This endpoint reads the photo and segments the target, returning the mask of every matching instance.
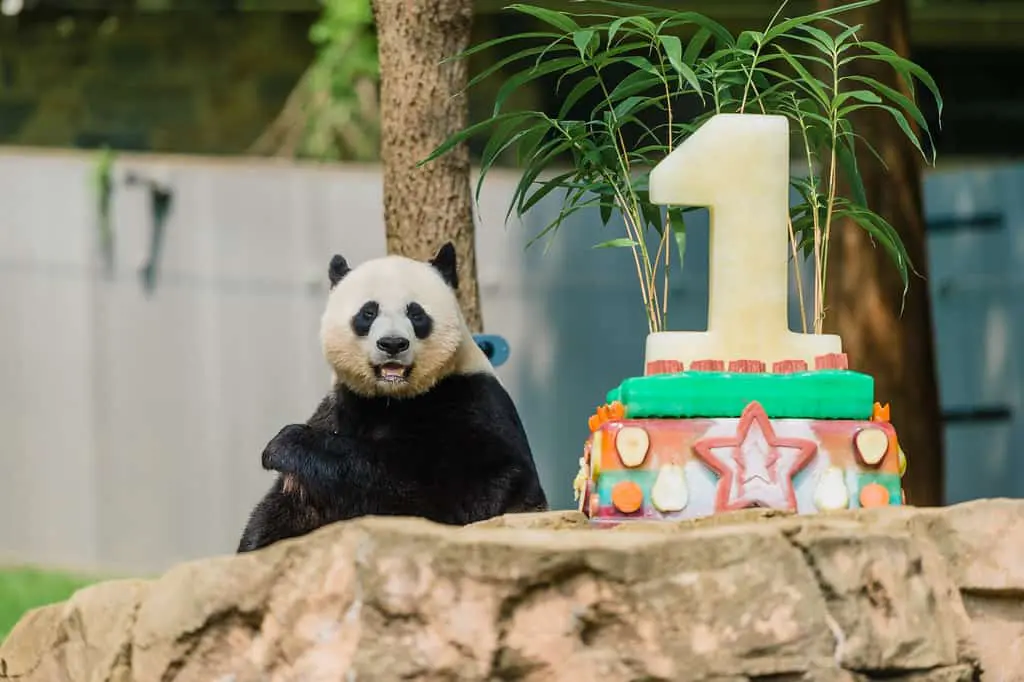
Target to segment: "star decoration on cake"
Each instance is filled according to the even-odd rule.
[[[757,401],[747,404],[738,422],[735,435],[704,437],[695,442],[693,446],[696,455],[719,476],[716,494],[716,511],[734,510],[756,506],[793,511],[798,510],[792,478],[808,465],[816,452],[817,444],[812,440],[800,438],[782,438],[776,435],[766,412]]]

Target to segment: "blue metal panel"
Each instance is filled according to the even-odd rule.
[[[1024,431],[1020,413],[1021,369],[1017,349],[1021,346],[1024,311],[1019,294],[1022,286],[1021,267],[1024,262],[1024,165],[990,166],[930,173],[925,180],[925,207],[929,230],[930,285],[933,298],[939,383],[945,423],[947,504],[983,497],[1024,497],[1024,466],[1019,457]],[[907,453],[912,466],[914,453]]]

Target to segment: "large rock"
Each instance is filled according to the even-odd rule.
[[[375,518],[337,524],[257,553],[180,564],[155,581],[114,581],[79,590],[69,601],[27,613],[0,648],[0,677],[26,682],[273,681],[515,680],[530,681],[818,680],[840,682],[877,679],[947,682],[1024,680],[1024,502],[996,500],[930,510],[902,508],[803,517],[742,513],[675,525],[589,530],[582,516],[564,512],[504,517],[459,530],[414,519]]]

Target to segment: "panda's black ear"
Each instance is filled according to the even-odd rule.
[[[452,242],[448,241],[440,248],[430,263],[434,268],[438,270],[450,287],[454,289],[458,288],[457,262],[455,249]]]
[[[328,273],[330,285],[331,289],[343,278],[349,273],[351,269],[343,256],[335,254],[330,261]]]

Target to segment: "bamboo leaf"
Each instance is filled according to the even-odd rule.
[[[565,181],[575,176],[577,171],[573,170],[563,173],[539,184],[539,188],[527,197],[518,210],[519,214],[523,215],[555,189],[565,186]]]
[[[516,11],[520,13],[529,15],[543,22],[553,26],[567,33],[572,33],[580,28],[578,24],[570,17],[566,13],[535,6],[521,3],[514,3],[506,8]]]
[[[477,53],[495,46],[511,41],[528,39],[533,38],[545,38],[562,39],[564,35],[552,32],[528,32],[502,36],[479,43],[442,60],[442,64],[463,59]]]
[[[521,217],[525,211],[524,204],[527,196],[526,192],[536,179],[546,168],[548,163],[562,153],[573,148],[575,140],[556,138],[549,143],[544,144],[527,162],[527,166],[515,189],[505,218],[506,223],[514,209]]]
[[[581,60],[586,60],[593,41],[597,36],[594,30],[588,29],[582,29],[572,33],[572,39],[574,44],[578,50]]]
[[[648,103],[649,98],[638,96],[631,96],[616,105],[613,110],[615,116],[620,122],[642,105]]]
[[[872,51],[876,54],[866,54],[848,58],[853,59],[861,58],[885,61],[902,74],[909,74],[921,81],[932,94],[936,101],[937,111],[940,118],[943,110],[943,100],[938,87],[931,75],[922,67],[906,58],[900,56],[890,48],[874,41],[862,41],[859,45]]]
[[[766,31],[766,40],[772,40],[793,30],[798,26],[804,25],[839,14],[875,4],[880,0],[860,0],[856,2],[852,2],[783,21]]]
[[[541,152],[543,144],[552,144],[558,141],[558,137],[548,136],[552,130],[547,131],[538,131],[530,134],[521,140],[516,149],[516,166],[523,166],[527,161]],[[554,127],[555,123],[545,116],[538,117],[543,119]]]
[[[841,215],[849,218],[867,232],[876,241],[881,244],[890,257],[899,272],[903,288],[903,294],[904,300],[909,287],[909,273],[912,268],[909,257],[895,229],[883,218],[872,211],[858,207],[850,207],[836,211],[837,215]]]
[[[635,197],[643,227],[647,228],[652,227],[660,234],[662,228],[661,219],[661,207],[652,203],[649,196],[648,181],[646,176],[637,179],[632,188],[631,194]]]
[[[473,87],[486,78],[502,69],[506,66],[512,63],[531,56],[541,55],[554,48],[555,43],[542,46],[536,46],[524,49],[514,54],[497,61],[469,80],[466,86],[463,90],[467,90]],[[559,49],[569,50],[574,49],[570,46],[566,45]]]
[[[840,110],[840,116],[845,118],[851,113],[857,110],[865,108],[876,107],[888,111],[906,136],[921,154],[923,158],[931,163],[934,163],[934,149],[931,159],[926,153],[923,148],[918,137],[909,122],[901,111],[891,106],[882,104],[874,105],[861,104],[859,105],[852,105]]]
[[[926,119],[913,101],[904,94],[893,88],[872,78],[858,75],[844,76],[844,80],[850,80],[862,83],[869,86],[888,98],[900,107],[911,116],[914,120],[928,135],[931,138],[929,126]]]
[[[621,17],[611,22],[607,30],[609,46],[611,45],[615,35],[616,35],[621,27],[625,24],[629,17]]]
[[[653,22],[645,16],[641,15],[634,15],[636,16],[629,17],[626,23],[633,24],[645,34],[653,38],[657,33],[657,28]]]
[[[623,59],[623,61],[637,68],[661,78],[663,77],[661,71],[656,67],[645,57],[631,56]]]
[[[541,231],[527,242],[526,247],[528,248],[536,241],[548,234],[556,232],[566,219],[580,210],[598,204],[599,198],[595,197],[587,201],[580,201],[571,195],[571,191],[567,191],[567,196],[562,208],[557,217],[553,220]]]
[[[682,59],[682,43],[678,37],[669,35],[661,35],[659,40],[668,58],[669,62],[678,75],[703,99],[703,92],[701,86],[695,73]]]
[[[837,53],[846,50],[849,46],[846,41],[851,37],[855,37],[857,32],[863,27],[863,24],[859,24],[849,27],[836,36],[835,42]]]
[[[477,133],[493,126],[500,121],[516,118],[526,118],[536,115],[532,112],[520,112],[505,113],[470,126],[465,129],[454,134],[442,143],[424,159],[417,163],[417,167],[421,167],[447,153],[459,144],[467,140]]]
[[[679,267],[682,268],[685,261],[686,239],[686,230],[684,214],[683,210],[678,207],[670,207],[667,211],[667,219],[676,247],[679,259]]]
[[[602,222],[602,225],[607,226],[610,220],[614,206],[614,200],[612,199],[610,194],[601,194],[601,201],[599,207],[600,218]]]
[[[888,166],[885,161],[871,143],[863,136],[856,133],[851,129],[843,132],[845,136],[859,141],[863,148],[867,149],[875,158],[883,168],[884,170],[888,170]],[[844,119],[841,123],[845,123],[849,124]]]
[[[833,55],[837,53],[836,44],[831,35],[824,31],[808,24],[801,24],[795,28],[808,33],[812,40],[817,42],[819,49],[826,54]]]
[[[763,43],[765,36],[761,32],[750,30],[746,30],[739,35],[736,41],[736,47],[741,50],[748,50],[754,46]],[[753,56],[753,52],[751,49],[751,56]]]
[[[564,99],[558,114],[559,119],[565,118],[571,109],[580,99],[592,90],[600,83],[600,79],[595,76],[587,76],[577,83]]]
[[[857,162],[853,136],[840,138],[836,146],[837,160],[843,170],[844,174],[851,187],[851,192],[856,203],[863,205],[867,204],[866,192]]]
[[[596,244],[591,248],[618,248],[640,246],[637,242],[631,239],[625,238],[617,238]]]
[[[790,53],[790,56],[802,62],[811,62],[822,67],[828,73],[832,73],[834,66],[831,60],[813,54],[805,53]],[[780,55],[770,54],[763,54],[759,60],[759,65],[773,62],[780,58],[785,58]],[[813,44],[811,41],[801,36],[791,36],[795,41]]]
[[[826,86],[819,80],[808,72],[806,68],[795,58],[790,53],[776,44],[775,48],[798,74],[803,82],[794,84],[799,84],[804,87],[827,109],[831,100],[826,93]]]
[[[487,173],[503,152],[528,134],[548,131],[551,127],[549,123],[543,120],[526,129],[518,130],[512,134],[508,134],[520,124],[518,118],[507,122],[489,139],[481,157],[481,164],[475,194],[478,201],[481,193],[484,179]]]
[[[564,58],[550,59],[528,70],[517,73],[510,77],[502,86],[496,95],[492,115],[498,115],[506,99],[518,88],[545,75],[564,69],[571,71],[575,68],[583,68],[575,57],[566,57]]]
[[[622,79],[612,92],[607,96],[607,103],[615,103],[627,97],[647,90],[664,81],[660,78],[660,74],[653,75],[646,70],[642,70],[631,73]]]
[[[734,46],[735,42],[731,33],[720,23],[698,12],[686,11],[681,12],[670,10],[666,19],[665,28],[676,28],[688,25],[697,25],[699,29],[692,40],[696,40],[702,31],[706,31],[715,37],[717,43],[723,46]],[[694,60],[690,60],[685,62],[692,65]],[[694,53],[694,58],[698,55]]]
[[[903,113],[894,107],[887,104],[879,104],[881,108],[889,112],[896,121],[906,138],[909,139],[918,150],[923,158],[927,160],[931,163],[935,163],[935,149],[932,150],[932,157],[930,161],[921,143],[921,141],[913,130]]]
[[[700,28],[689,41],[682,56],[683,63],[693,66],[704,48],[713,33],[707,28]]]
[[[833,100],[833,108],[838,109],[843,103],[852,98],[862,102],[873,104],[879,104],[883,101],[879,95],[869,90],[850,90],[838,94]]]
[[[609,47],[595,54],[592,58],[592,66],[599,70],[611,64],[620,64],[627,58],[623,56],[640,50],[645,51],[650,51],[650,43],[646,41],[635,41],[626,43],[619,44],[613,47]]]

